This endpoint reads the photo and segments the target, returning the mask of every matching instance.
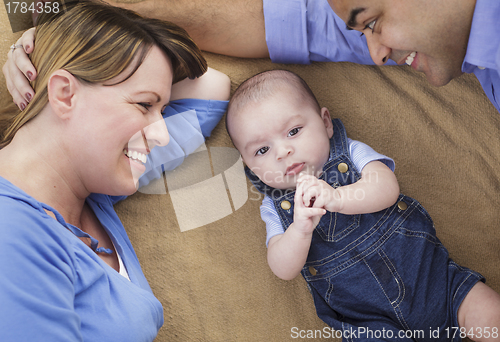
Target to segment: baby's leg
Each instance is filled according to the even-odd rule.
[[[470,291],[464,299],[458,310],[458,320],[461,328],[461,332],[474,341],[500,341],[500,295],[482,282],[478,282]]]

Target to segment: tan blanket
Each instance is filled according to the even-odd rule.
[[[387,67],[363,66],[346,63],[321,63],[305,66],[272,64],[269,60],[245,60],[206,53],[209,65],[229,75],[234,90],[239,83],[258,72],[275,68],[284,68],[296,72],[308,82],[322,106],[328,107],[332,115],[342,119],[351,138],[362,141],[395,160],[396,172],[402,192],[419,200],[433,217],[438,235],[456,262],[482,273],[491,287],[500,292],[500,115],[489,102],[474,76],[466,75],[441,88],[429,86],[424,77],[407,67]],[[326,325],[316,316],[311,297],[302,278],[284,282],[274,276],[266,264],[265,227],[259,216],[260,200],[247,182],[248,199],[235,196],[237,191],[228,186],[227,193],[214,193],[213,198],[186,200],[180,206],[179,197],[169,194],[153,194],[137,193],[115,207],[128,232],[152,288],[164,307],[165,323],[156,341],[292,341],[296,332],[321,329]],[[0,62],[3,66],[8,47],[20,34],[12,34],[3,9],[0,5]],[[220,151],[222,147],[232,147],[222,121],[207,142],[208,151]],[[210,219],[202,215],[216,211],[215,204],[228,202],[231,198],[228,215],[216,221],[193,228]],[[235,184],[225,170],[229,167],[212,164],[213,177],[223,173],[226,184]],[[8,98],[3,79],[0,78],[0,98]],[[190,211],[193,222],[190,227],[186,213]],[[167,188],[174,189],[167,178]]]

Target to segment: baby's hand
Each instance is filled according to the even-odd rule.
[[[308,207],[325,209],[331,212],[335,212],[339,210],[340,200],[337,193],[334,188],[324,181],[317,178],[317,177],[310,175],[300,175],[297,181],[297,188],[301,186],[303,190],[303,204]]]
[[[310,202],[310,198],[306,203],[304,200],[304,184],[298,182],[294,199],[295,204],[294,213],[294,224],[302,233],[307,234],[311,234],[319,222],[321,218],[326,212],[325,208],[317,207],[311,207],[305,204]]]

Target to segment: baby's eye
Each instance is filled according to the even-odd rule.
[[[269,149],[269,147],[265,146],[267,147],[263,147],[256,151],[255,155],[264,155]]]
[[[296,127],[298,128],[293,128],[290,132],[289,130],[288,136],[293,136],[295,135],[300,131],[301,127]]]

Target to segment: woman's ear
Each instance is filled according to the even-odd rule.
[[[333,136],[333,126],[332,119],[328,110],[326,107],[322,107],[324,108],[321,108],[321,112],[320,114],[323,121],[325,125],[329,139],[330,138]]]
[[[75,106],[75,96],[76,92],[79,87],[79,83],[73,75],[67,71],[61,69],[54,72],[50,77],[47,84],[48,98],[51,107],[56,115],[62,118],[65,118]]]

